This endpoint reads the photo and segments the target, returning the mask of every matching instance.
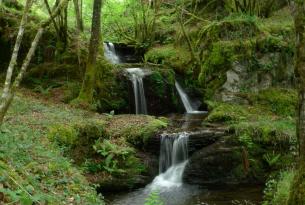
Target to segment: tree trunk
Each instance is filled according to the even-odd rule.
[[[295,74],[297,81],[299,101],[297,110],[296,133],[298,139],[299,145],[299,165],[292,184],[289,197],[288,205],[303,205],[305,197],[305,180],[304,182],[305,174],[305,5],[304,0],[295,0],[296,6],[294,22],[295,22],[296,41],[295,66]]]
[[[88,105],[92,103],[93,99],[93,94],[95,82],[96,68],[96,62],[97,56],[99,49],[100,40],[101,28],[101,16],[102,0],[94,0],[93,13],[92,19],[91,34],[90,42],[89,47],[89,54],[87,62],[85,76],[83,82],[82,88],[78,97],[78,99],[81,104],[85,104]]]
[[[83,27],[83,23],[81,15],[81,11],[79,3],[79,0],[73,0],[74,4],[75,12],[77,27],[77,29],[82,32],[83,32],[84,28]]]
[[[6,78],[2,95],[1,99],[3,99],[7,97],[9,90],[11,86],[11,81],[14,68],[17,63],[18,54],[22,40],[24,33],[25,29],[25,25],[27,24],[28,13],[32,3],[32,0],[27,0],[24,10],[20,25],[14,48],[9,65],[7,71]]]
[[[61,9],[66,7],[69,0],[61,0],[61,1],[58,5],[52,12],[48,20],[41,24],[40,28],[39,28],[33,41],[31,47],[28,52],[26,57],[23,62],[22,66],[18,75],[15,79],[13,85],[14,86],[9,86],[9,90],[8,88],[6,95],[4,89],[1,100],[0,109],[0,125],[3,123],[4,117],[14,97],[16,89],[18,88],[22,80],[30,62],[32,58],[35,53],[35,51],[43,33],[46,27],[48,27],[52,21],[53,18],[58,15]],[[10,77],[9,84],[10,85],[11,83],[11,79]],[[9,67],[7,73],[9,73],[10,72]]]

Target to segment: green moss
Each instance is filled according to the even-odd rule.
[[[225,103],[220,103],[208,101],[209,109],[213,111],[208,115],[207,120],[207,121],[212,122],[237,122],[243,120],[245,120],[248,116],[249,114],[247,108],[246,108],[242,106],[233,104]]]
[[[108,63],[106,63],[103,61],[99,61],[98,77],[98,81],[96,83],[96,88],[95,92],[96,92],[94,96],[97,109],[100,112],[109,112],[113,110],[117,113],[119,113],[126,110],[126,107],[128,107],[128,91],[126,81],[122,79],[122,70],[117,69]]]
[[[48,137],[51,141],[55,141],[61,145],[70,146],[68,147],[88,145],[89,146],[93,144],[95,140],[99,139],[100,138],[106,138],[108,137],[105,130],[105,123],[104,121],[96,120],[88,120],[90,121],[73,122],[68,125],[66,124],[60,124],[54,125],[49,128]]]
[[[172,45],[165,45],[167,46],[156,47],[149,50],[145,55],[145,61],[157,64],[161,64],[167,66],[168,66],[178,72],[182,73],[186,73],[189,68],[190,68],[189,64],[190,60],[190,53],[185,49],[181,47],[176,47]]]

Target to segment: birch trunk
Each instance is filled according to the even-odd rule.
[[[14,69],[17,63],[18,55],[21,44],[25,29],[25,25],[27,24],[28,13],[31,6],[32,0],[27,0],[26,3],[21,21],[19,28],[18,34],[16,39],[13,51],[9,65],[7,71],[6,78],[1,99],[3,99],[7,97],[9,90],[11,86],[12,77]]]
[[[1,100],[0,109],[0,125],[3,123],[4,117],[14,97],[16,89],[19,87],[22,80],[31,60],[35,53],[35,51],[44,31],[50,24],[55,16],[58,15],[61,9],[66,7],[69,0],[61,0],[61,1],[58,5],[52,12],[48,20],[41,24],[40,28],[39,28],[33,41],[32,42],[31,47],[28,52],[26,57],[23,62],[22,66],[19,73],[15,79],[13,85],[14,86],[9,86],[6,92],[7,93],[3,93],[6,91],[4,89]],[[10,76],[9,85],[11,85],[11,78]],[[8,74],[10,72],[9,68],[8,70]]]

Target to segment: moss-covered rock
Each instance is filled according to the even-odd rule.
[[[163,115],[169,113],[177,112],[179,109],[179,104],[178,97],[175,86],[175,72],[171,69],[153,68],[152,73],[144,78],[144,85],[146,100],[147,101],[148,113],[154,115]]]
[[[130,143],[139,149],[143,149],[148,140],[153,137],[160,133],[162,129],[166,128],[168,122],[163,118],[157,119],[151,116],[136,116],[132,117],[131,115],[125,115],[118,117],[114,116],[108,123],[108,127],[107,129],[112,137],[123,137]]]
[[[175,70],[176,72],[181,73],[188,73],[190,68],[190,53],[185,48],[181,47],[176,47],[172,45],[167,45],[165,46],[161,46],[150,49],[145,55],[145,61],[157,64],[161,64],[167,67],[169,67]]]
[[[49,127],[48,138],[54,141],[65,147],[65,153],[75,161],[79,165],[84,167],[87,173],[87,176],[90,182],[100,185],[100,189],[105,191],[114,190],[123,190],[127,188],[132,188],[145,185],[150,180],[154,173],[147,169],[148,166],[157,166],[155,160],[147,160],[147,158],[151,159],[155,158],[136,149],[143,149],[148,140],[156,135],[162,129],[166,127],[167,121],[163,119],[158,119],[148,116],[138,116],[127,115],[123,116],[110,116],[100,119],[92,119],[88,121],[72,122],[69,124],[61,124]]]

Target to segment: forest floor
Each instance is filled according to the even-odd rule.
[[[32,202],[47,202],[50,204],[102,204],[102,199],[98,197],[93,187],[91,187],[83,175],[81,170],[74,167],[70,159],[63,157],[62,151],[60,147],[49,141],[46,134],[49,126],[55,123],[67,123],[74,120],[91,117],[93,113],[68,107],[64,105],[50,103],[34,97],[28,91],[24,94],[17,94],[1,129],[0,136],[0,201],[8,202],[20,201],[24,204],[32,204]]]
[[[15,98],[8,112],[0,132],[0,201],[9,202],[20,202],[23,204],[32,204],[32,202],[54,204],[103,204],[103,198],[96,193],[94,186],[90,180],[90,175],[85,173],[84,167],[75,165],[73,160],[65,155],[65,147],[59,145],[51,140],[49,134],[51,128],[63,125],[68,127],[74,123],[81,123],[90,120],[95,120],[102,123],[109,135],[115,137],[126,137],[133,136],[140,137],[151,136],[160,128],[167,124],[150,116],[122,115],[113,116],[106,114],[99,114],[89,111],[74,108],[71,106],[60,102],[56,99],[52,100],[42,94],[36,93],[28,89],[21,89]],[[131,126],[136,129],[130,130]]]

